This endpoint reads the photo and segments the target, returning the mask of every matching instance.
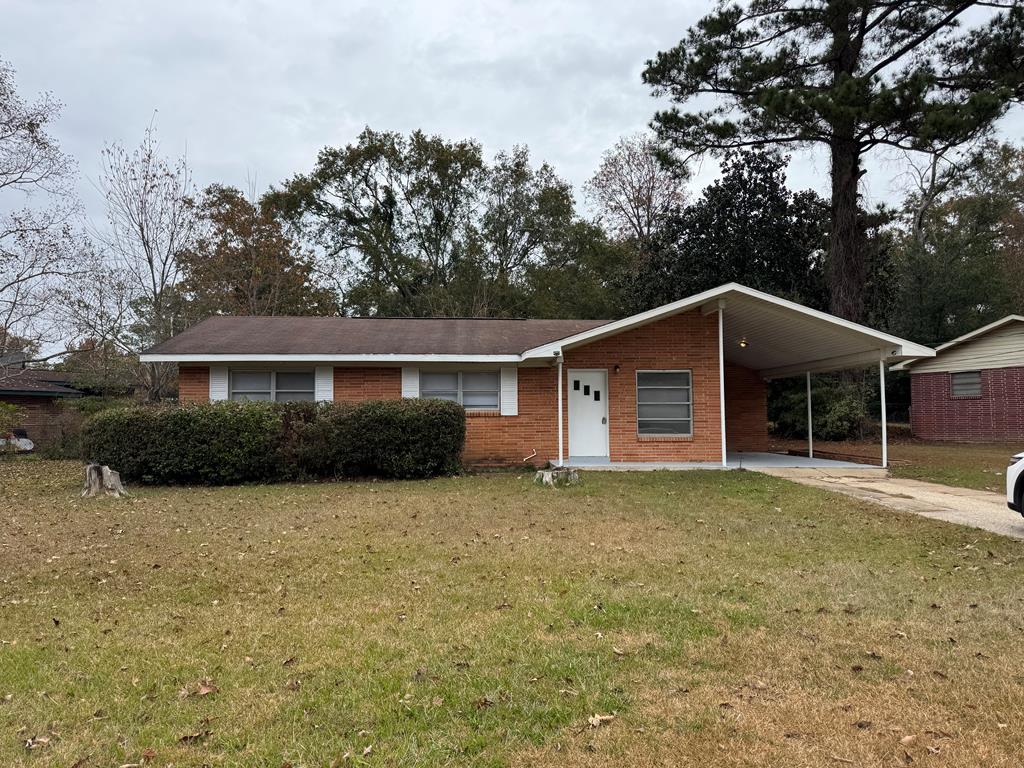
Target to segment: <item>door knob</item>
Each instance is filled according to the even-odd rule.
[[[607,417],[602,417],[602,425],[607,424]]]

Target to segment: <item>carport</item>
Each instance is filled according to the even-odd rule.
[[[885,368],[897,362],[935,356],[934,349],[732,282],[699,294],[577,334],[526,352],[522,357],[550,359],[559,369],[558,383],[562,383],[561,361],[576,348],[680,314],[699,311],[704,317],[716,316],[718,333],[718,405],[721,438],[720,461],[712,464],[721,468],[748,466],[843,468],[851,464],[814,457],[812,377],[816,374],[869,367],[878,370],[881,394],[882,467],[888,467],[888,432],[886,423]],[[808,424],[808,457],[762,453],[738,453],[729,442],[729,411],[726,388],[726,366],[734,365],[753,372],[761,382],[800,376],[806,383]],[[618,468],[695,468],[712,465],[707,462],[627,462],[603,460],[591,461],[570,456],[569,463],[578,466],[603,466],[613,464]],[[563,395],[560,388],[558,396],[559,447],[563,444],[561,431]],[[559,465],[565,462],[560,450]]]
[[[877,367],[880,389],[881,467],[888,467],[888,438],[885,381],[886,368],[893,363],[935,356],[932,349],[850,321],[736,284],[722,287],[722,294],[703,304],[702,311],[719,313],[720,364],[733,363],[755,370],[766,381],[800,376],[805,380],[808,429],[807,441],[808,456],[774,460],[773,454],[748,456],[748,465],[837,468],[858,465],[816,458],[814,453],[812,378],[814,374]],[[726,466],[742,459],[728,452],[728,428],[723,377],[721,400]]]

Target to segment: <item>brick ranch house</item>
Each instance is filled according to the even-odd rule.
[[[933,350],[737,284],[730,284],[617,321],[535,319],[212,317],[141,355],[144,362],[173,362],[179,365],[179,395],[182,403],[233,399],[347,401],[386,398],[440,397],[462,402],[468,416],[464,460],[469,464],[647,464],[703,463],[726,467],[740,455],[759,455],[767,450],[766,380],[853,367],[877,366],[882,376],[889,363],[933,355]]]
[[[69,386],[66,375],[50,370],[0,366],[0,401],[16,406],[22,414],[22,420],[15,428],[38,446],[58,439],[61,435],[59,402],[64,399],[81,397],[83,393]]]
[[[972,442],[1006,440],[1024,440],[1024,315],[1011,315],[936,347],[934,358],[907,361],[893,367],[898,370],[908,370],[911,377],[911,427],[914,435],[924,439]]]

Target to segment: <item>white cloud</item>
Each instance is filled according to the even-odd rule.
[[[364,125],[407,132],[417,127],[453,138],[476,137],[489,154],[522,142],[578,187],[595,168],[603,151],[622,135],[644,129],[658,105],[639,78],[646,59],[677,42],[687,27],[712,6],[695,0],[647,0],[643,2],[534,0],[329,2],[91,2],[63,1],[2,4],[6,39],[1,55],[14,63],[23,94],[50,89],[66,106],[56,132],[83,171],[82,193],[94,218],[101,214],[88,178],[96,175],[100,150],[106,141],[138,142],[155,109],[163,146],[169,154],[187,149],[199,185],[215,181],[245,186],[252,176],[261,188],[310,168],[320,147],[351,142]],[[827,159],[819,152],[797,153],[790,171],[790,185],[828,191]],[[897,168],[872,160],[866,190],[870,199],[887,199]],[[716,163],[706,160],[695,175],[696,187],[714,178]],[[1005,135],[1019,134],[1021,120],[1016,115],[1003,126]]]

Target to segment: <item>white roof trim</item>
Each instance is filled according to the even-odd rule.
[[[446,354],[218,354],[201,353],[197,354],[140,354],[140,362],[185,362],[208,363],[239,362],[366,362],[402,364],[408,362],[425,363],[513,363],[522,361],[521,355],[468,355]]]
[[[1015,314],[1012,314],[988,324],[968,333],[940,345],[935,348],[936,355],[940,354],[945,350],[986,334],[1012,322],[1024,322],[1024,316]],[[908,360],[892,366],[892,370],[905,370],[918,361],[914,360]]]
[[[575,335],[528,350],[522,354],[523,359],[539,357],[549,357],[561,349],[631,329],[654,321],[666,316],[683,312],[699,307],[719,298],[725,298],[730,294],[738,294],[761,300],[767,303],[786,310],[856,332],[880,342],[880,346],[896,346],[901,349],[893,356],[922,357],[932,357],[936,353],[932,349],[870,328],[733,282],[675,302],[585,331]]]

